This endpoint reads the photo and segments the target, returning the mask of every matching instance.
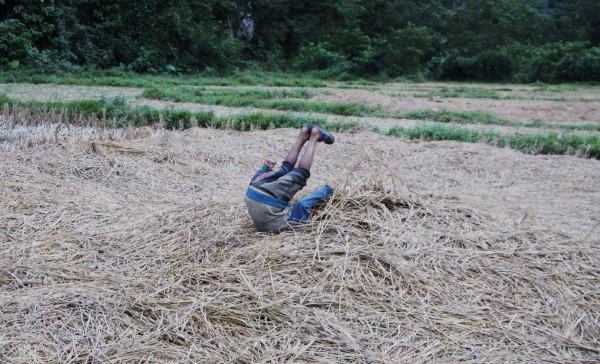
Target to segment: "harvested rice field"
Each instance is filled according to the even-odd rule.
[[[337,188],[332,198],[317,208],[309,224],[280,234],[260,234],[253,227],[242,198],[250,177],[266,157],[282,160],[298,132],[295,128],[237,131],[225,127],[170,130],[160,126],[110,128],[48,112],[46,118],[26,112],[24,103],[20,111],[4,107],[0,116],[0,363],[76,363],[317,362],[400,363],[458,362],[489,363],[526,362],[599,362],[600,354],[600,160],[577,155],[543,155],[480,143],[397,138],[374,131],[365,123],[336,134],[335,145],[318,144],[311,178],[297,198],[328,182]],[[525,123],[536,117],[546,124],[598,124],[594,88],[544,89],[537,97],[534,87],[506,85],[501,93],[513,93],[513,99],[470,99],[477,110]],[[456,98],[442,96],[451,85],[432,84],[361,86],[333,83],[306,96],[323,103],[351,99],[367,105],[379,94],[379,112],[413,112],[404,96],[441,105]],[[133,103],[165,103],[245,114],[244,107],[144,99],[142,89],[10,84],[2,86],[12,100],[66,101],[122,94]],[[375,118],[396,124],[390,115],[343,116],[320,113],[338,121]],[[539,105],[539,114],[526,114],[510,107],[524,102]],[[521,134],[532,127],[504,125],[501,133]],[[578,107],[571,119],[560,119],[560,107]],[[536,100],[562,93],[564,101]],[[595,136],[599,131],[581,129],[582,135]],[[498,109],[480,105],[498,101]],[[437,122],[409,119],[411,123]],[[280,110],[250,107],[276,113]]]

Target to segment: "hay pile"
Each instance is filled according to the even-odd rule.
[[[132,141],[40,145],[17,152],[0,153],[0,363],[71,362],[348,362],[397,362],[466,361],[489,362],[541,361],[563,362],[600,360],[600,272],[598,268],[600,248],[590,240],[576,239],[557,231],[513,226],[480,213],[452,198],[417,191],[386,164],[386,155],[371,155],[358,143],[373,136],[343,136],[339,142],[357,154],[326,154],[322,148],[307,191],[333,177],[340,183],[333,199],[319,209],[312,223],[298,230],[274,236],[253,231],[241,197],[249,177],[267,150],[282,156],[294,136],[294,130],[241,133],[207,130],[192,130],[185,132],[164,132]],[[391,138],[389,148],[411,148]]]

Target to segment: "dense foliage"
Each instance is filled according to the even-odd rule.
[[[325,77],[375,76],[392,77],[407,75],[453,80],[513,81],[522,82],[600,81],[600,1],[594,0],[236,0],[0,0],[0,67],[5,70],[23,68],[52,72],[116,67],[139,72],[213,72],[236,68],[258,67],[279,70],[314,71]]]

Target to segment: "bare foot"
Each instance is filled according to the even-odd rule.
[[[317,138],[318,141],[322,136],[322,134],[320,130],[316,128],[313,128],[311,132],[311,138]]]
[[[302,140],[307,140],[309,139],[311,134],[310,130],[306,127],[302,127],[300,133],[300,138],[304,139]]]

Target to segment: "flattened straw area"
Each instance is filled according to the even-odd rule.
[[[241,199],[249,176],[267,148],[282,155],[294,131],[240,133],[210,130],[151,133],[140,139],[116,142],[100,141],[42,145],[0,154],[0,363],[152,362],[157,363],[210,362],[411,362],[567,362],[600,360],[600,312],[599,247],[588,240],[578,240],[556,230],[515,227],[443,196],[418,192],[386,165],[384,154],[372,155],[359,148],[354,155],[331,157],[315,169],[306,192],[336,174],[341,182],[333,199],[321,206],[310,224],[296,231],[273,235],[254,232]],[[348,170],[348,156],[357,168]]]

